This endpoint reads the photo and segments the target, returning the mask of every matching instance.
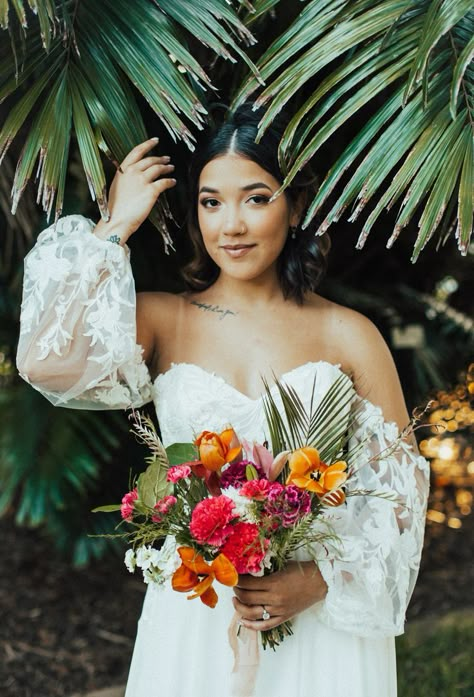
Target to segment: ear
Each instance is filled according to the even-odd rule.
[[[307,193],[303,190],[291,204],[290,217],[290,227],[297,227],[301,221],[307,202]]]

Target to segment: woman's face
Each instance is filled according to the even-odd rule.
[[[270,202],[271,196],[279,189],[279,182],[269,173],[253,161],[236,154],[227,154],[209,161],[201,172],[198,190],[198,220],[205,247],[210,256],[224,274],[240,280],[256,280],[268,274],[275,274],[276,262],[285,243],[290,225],[297,225],[298,215],[292,210],[285,193]]]

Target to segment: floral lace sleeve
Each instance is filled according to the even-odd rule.
[[[331,510],[328,517],[341,543],[328,550],[317,563],[328,586],[327,598],[317,606],[319,617],[325,624],[360,636],[375,637],[400,635],[404,630],[405,613],[417,578],[423,542],[429,479],[428,462],[403,440],[392,453],[391,447],[398,437],[398,430],[395,424],[384,421],[381,409],[357,396],[355,404],[357,409],[356,428],[350,447],[361,446],[357,452],[356,475],[350,479],[350,489],[396,492],[398,503],[374,496],[348,496],[346,505]],[[380,453],[384,453],[381,458],[373,459]]]
[[[140,349],[136,342],[135,289],[127,248],[102,240],[91,234],[94,224],[78,214],[63,218],[40,234],[35,246],[26,257],[20,334],[17,363],[20,375],[55,405],[87,409],[106,409],[139,406],[151,400],[151,380]]]

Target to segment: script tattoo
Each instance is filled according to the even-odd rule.
[[[212,312],[220,315],[219,319],[222,320],[228,315],[234,315],[239,314],[227,309],[222,308],[218,305],[209,304],[195,301],[191,301],[191,304],[196,306],[206,312]]]

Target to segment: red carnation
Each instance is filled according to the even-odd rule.
[[[231,527],[231,531],[220,550],[233,564],[239,574],[253,573],[256,574],[262,571],[262,563],[269,545],[269,540],[260,540],[258,526],[252,523],[240,522]]]
[[[221,495],[205,499],[197,504],[192,513],[190,525],[190,531],[192,535],[198,542],[216,546],[221,546],[231,531],[230,521],[239,516],[235,511],[235,504],[230,498],[224,495]]]

